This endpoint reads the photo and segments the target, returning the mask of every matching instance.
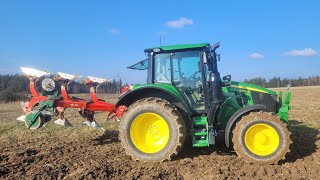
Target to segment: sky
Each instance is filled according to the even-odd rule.
[[[107,1],[57,0],[53,1],[33,0],[24,1],[8,0],[0,0],[0,74],[10,74],[21,73],[19,67],[23,66],[36,68],[54,73],[61,72],[80,75],[113,78],[121,77],[124,82],[133,83],[146,83],[146,71],[127,70],[127,67],[145,58],[144,49],[160,45],[160,35],[162,40],[162,45],[185,44],[207,42],[213,44],[220,42],[220,47],[217,51],[220,55],[219,70],[222,77],[231,73],[232,79],[238,81],[259,76],[269,79],[275,76],[292,78],[293,77],[306,77],[320,74],[320,1],[312,0],[301,1],[287,0],[278,1],[272,0],[251,1],[247,0],[239,1],[164,1]]]

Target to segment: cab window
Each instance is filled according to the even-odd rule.
[[[170,54],[168,53],[164,54],[156,54],[155,57],[155,63],[154,68],[155,66],[155,72],[154,77],[155,77],[154,81],[156,82],[163,83],[171,83],[171,77],[170,60]]]

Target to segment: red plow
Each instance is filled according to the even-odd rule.
[[[80,76],[58,72],[53,78],[46,77],[41,81],[41,86],[44,91],[53,93],[53,95],[41,95],[38,91],[36,85],[40,79],[50,74],[47,72],[29,68],[20,68],[29,79],[30,81],[29,90],[30,88],[31,97],[30,101],[22,104],[25,114],[17,119],[25,122],[26,126],[30,129],[38,129],[54,115],[58,116],[58,119],[54,121],[55,124],[67,126],[73,126],[64,116],[64,111],[68,108],[78,109],[79,113],[85,120],[85,124],[92,127],[100,127],[96,122],[94,116],[94,112],[109,112],[107,119],[115,118],[119,120],[126,109],[125,105],[117,107],[113,104],[97,98],[96,91],[102,84],[109,81],[106,79],[89,76],[86,77],[82,82],[90,87],[90,95],[91,99],[87,100],[76,97],[73,97],[68,94],[68,87],[72,82],[80,77]],[[61,94],[59,94],[56,85],[58,82],[61,86],[60,87]]]

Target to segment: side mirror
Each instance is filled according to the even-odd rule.
[[[225,81],[231,81],[231,75],[226,75],[228,76],[224,76],[223,79]]]

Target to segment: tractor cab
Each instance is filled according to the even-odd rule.
[[[215,50],[219,47],[219,43],[211,47],[209,43],[201,43],[197,44],[172,46],[164,46],[146,49],[145,52],[148,56],[148,58],[128,67],[129,69],[144,70],[148,70],[148,84],[151,84],[159,86],[164,85],[162,86],[169,85],[174,86],[179,93],[183,98],[190,109],[195,114],[209,114],[210,111],[214,111],[221,101],[221,82],[220,75],[217,69],[217,57]]]

